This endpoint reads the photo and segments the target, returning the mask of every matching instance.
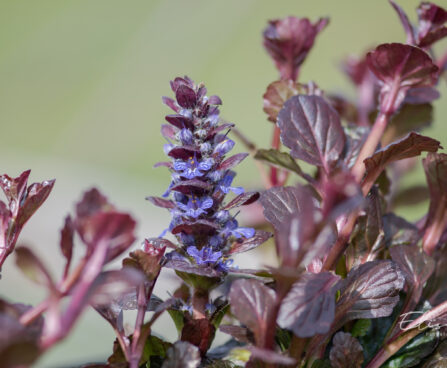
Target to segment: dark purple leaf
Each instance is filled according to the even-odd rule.
[[[223,273],[211,267],[207,266],[200,266],[192,264],[186,259],[178,259],[174,258],[169,260],[168,260],[164,267],[173,269],[180,272],[213,278],[221,278],[223,275]]]
[[[29,248],[22,246],[16,248],[15,252],[16,254],[16,264],[27,277],[36,283],[44,285],[50,292],[56,293],[57,288],[49,272],[40,260]]]
[[[251,332],[246,328],[241,326],[231,325],[219,325],[219,330],[224,333],[227,334],[231,335],[234,339],[240,342],[248,344],[253,344],[254,342],[253,336]]]
[[[175,208],[175,203],[170,200],[158,197],[149,196],[145,198],[147,200],[154,204],[154,205],[162,208],[166,208],[170,209]]]
[[[211,345],[211,343],[214,338],[216,327],[206,318],[197,319],[193,319],[187,318],[182,329],[181,338],[182,341],[186,341],[198,347],[200,352],[202,356],[206,354]]]
[[[447,27],[444,25],[447,21],[447,11],[440,7],[432,3],[422,2],[417,10],[419,22],[419,26],[417,34],[417,40],[418,46],[425,48],[429,47],[435,42],[447,36]]]
[[[301,176],[303,173],[301,169],[294,159],[287,153],[281,152],[274,149],[268,149],[270,150],[263,149],[259,149],[256,153],[254,158],[258,160],[265,161],[274,166],[292,171]]]
[[[0,201],[0,255],[4,252],[6,252],[9,245],[8,242],[8,232],[10,220],[12,219],[12,216],[11,212],[8,208],[4,202]]]
[[[180,159],[184,160],[189,159],[193,157],[200,159],[201,157],[201,153],[199,148],[194,146],[176,146],[169,151],[168,156],[169,156],[175,159]]]
[[[165,251],[165,247],[159,248],[151,247],[147,247],[149,251],[138,250],[129,253],[129,257],[123,260],[123,267],[129,267],[134,268],[142,272],[146,276],[147,280],[151,281],[155,279],[158,275],[160,271],[161,267],[160,261],[163,256]]]
[[[348,168],[352,168],[368,135],[370,130],[368,127],[348,125],[348,126],[344,128],[346,139],[344,150],[344,163]]]
[[[306,18],[289,17],[269,21],[269,24],[263,33],[264,39],[264,46],[272,58],[281,75],[281,79],[289,79],[296,80],[299,72],[299,67],[304,61],[308,53],[312,47],[315,39],[318,34],[328,23],[328,18],[321,18],[314,25]]]
[[[25,195],[26,191],[27,183],[31,170],[28,170],[23,172],[20,176],[16,178],[12,178],[5,174],[0,177],[0,185],[5,194],[7,199],[9,203],[9,207],[14,217],[16,217],[18,213],[21,201]]]
[[[264,102],[264,111],[268,116],[268,120],[276,124],[277,117],[279,112],[283,107],[284,103],[290,98],[295,95],[302,93],[300,89],[298,84],[293,81],[288,79],[289,80],[282,80],[273,82],[268,86],[266,91],[263,96]]]
[[[252,238],[246,239],[239,241],[234,242],[231,246],[228,253],[231,254],[235,254],[242,253],[255,248],[262,244],[272,237],[272,233],[260,230],[257,230]]]
[[[334,368],[361,368],[364,360],[363,348],[357,339],[350,334],[341,331],[334,335],[332,342],[333,345],[329,353],[331,365]]]
[[[260,348],[253,346],[249,346],[244,349],[250,350],[251,354],[250,358],[252,359],[259,360],[265,363],[276,365],[296,365],[296,360],[288,356],[275,351]]]
[[[294,283],[291,289],[283,301],[279,312],[278,321],[280,327],[292,330],[296,336],[304,338],[313,336],[317,334],[324,334],[328,332],[334,319],[335,311],[335,291],[334,286],[340,278],[340,277],[329,272],[315,273],[304,273],[297,282]]]
[[[390,248],[390,254],[394,262],[396,262],[405,277],[406,283],[408,289],[407,296],[411,301],[411,305],[407,306],[407,310],[413,310],[419,301],[425,284],[433,272],[435,267],[435,263],[433,259],[425,253],[420,251],[420,248],[416,245],[399,245]]]
[[[382,219],[383,221],[384,238],[386,247],[390,248],[391,246],[403,244],[406,245],[413,245],[417,243],[421,237],[418,229],[415,225],[396,215],[392,213],[389,213],[384,215]]]
[[[427,222],[426,226],[428,226],[436,220],[436,214],[442,211],[438,207],[445,208],[447,198],[447,155],[442,153],[430,153],[423,161],[427,181],[430,194],[430,207],[427,216]]]
[[[326,172],[329,172],[339,159],[344,147],[345,141],[345,136],[337,112],[321,97],[300,95],[293,97],[287,101],[278,116],[278,125],[281,131],[281,139],[284,145],[291,149],[291,155],[312,165],[323,167]]]
[[[168,122],[179,129],[187,128],[188,129],[192,130],[194,129],[194,125],[192,121],[182,115],[167,115],[165,118]]]
[[[183,194],[198,194],[198,195],[202,194],[206,191],[208,191],[211,187],[211,185],[207,182],[197,179],[193,179],[189,180],[185,180],[181,181],[172,187],[171,190],[179,192]]]
[[[111,303],[109,304],[97,305],[93,305],[93,308],[115,329],[120,333],[124,335],[123,316],[123,312],[119,305],[115,303]]]
[[[331,94],[325,97],[338,114],[340,118],[348,123],[354,123],[359,121],[359,113],[358,108],[355,103],[349,100],[341,94]]]
[[[431,86],[436,83],[438,76],[438,68],[432,61],[429,55],[422,50],[413,46],[396,43],[379,45],[374,51],[368,53],[367,58],[368,65],[371,70],[382,83],[380,102],[380,112],[390,114],[396,111],[404,99],[408,90],[413,87],[422,86]]]
[[[66,216],[64,226],[61,231],[60,244],[60,248],[62,253],[66,260],[66,265],[65,269],[68,271],[71,262],[73,250],[74,243],[73,242],[73,238],[75,229],[73,221],[70,216]]]
[[[201,360],[199,350],[197,347],[185,341],[177,341],[174,345],[167,350],[167,355],[166,359],[163,363],[162,368],[197,368],[199,365]]]
[[[337,329],[342,326],[345,322],[355,319],[364,319],[384,317],[388,316],[392,313],[393,309],[399,300],[399,292],[403,288],[405,279],[395,263],[389,260],[382,260],[378,261],[367,262],[351,270],[346,279],[341,280],[337,286],[340,291],[340,296],[337,302],[336,307],[335,325]]]
[[[413,27],[410,22],[406,14],[403,10],[395,1],[391,0],[389,0],[393,8],[394,8],[398,15],[407,37],[406,42],[409,44],[415,44],[414,33]]]
[[[261,193],[257,192],[246,192],[237,196],[231,201],[222,208],[225,210],[229,210],[238,207],[251,204],[255,202],[259,199]]]
[[[164,252],[165,248],[177,249],[177,248],[172,242],[167,239],[161,238],[149,238],[145,239],[142,245],[142,250],[147,253],[153,254],[157,253],[157,255],[162,251]]]
[[[194,90],[191,88],[183,84],[179,86],[175,92],[177,101],[180,106],[187,109],[190,109],[195,107],[197,100],[196,94]]]
[[[114,301],[120,309],[125,310],[138,310],[138,303],[136,291],[135,289],[130,292],[122,295]],[[147,311],[155,311],[163,304],[163,300],[156,296],[152,294],[147,307]]]
[[[238,153],[228,158],[219,165],[217,169],[220,170],[227,170],[232,168],[236,166],[245,159],[248,155],[248,153]]]
[[[366,59],[364,56],[360,57],[356,56],[349,56],[343,61],[342,68],[345,73],[351,80],[356,86],[360,86],[370,75],[370,72],[367,65]]]
[[[274,187],[262,193],[260,198],[260,202],[263,207],[266,220],[272,224],[276,230],[280,229],[288,217],[301,213],[311,214],[315,211],[314,201],[312,192],[307,188],[303,186],[298,186],[296,187]]]
[[[257,346],[264,346],[268,325],[274,311],[275,299],[275,292],[257,280],[239,279],[232,283],[229,295],[230,304],[232,313],[237,317],[239,321],[245,325],[253,332]]]
[[[230,130],[236,125],[232,123],[225,123],[218,125],[208,131],[207,139],[211,139],[218,133],[224,130]]]
[[[424,152],[436,152],[440,147],[440,142],[434,139],[412,132],[406,137],[387,146],[370,157],[366,158],[364,161],[366,169],[366,173],[363,181],[364,185],[372,185],[386,166],[392,162],[417,156]]]
[[[80,202],[76,206],[76,214],[79,220],[83,218],[86,218],[97,213],[97,212],[113,210],[114,206],[109,203],[106,197],[101,194],[98,189],[93,188],[86,192],[85,192]]]
[[[181,232],[188,234],[196,234],[194,235],[205,234],[212,235],[219,227],[213,222],[206,220],[198,220],[194,222],[192,221],[185,221],[179,224],[172,229],[172,234],[177,234]]]

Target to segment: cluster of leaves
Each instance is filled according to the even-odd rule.
[[[280,80],[270,83],[264,95],[264,110],[274,126],[271,149],[259,149],[229,123],[220,121],[218,106],[223,103],[217,95],[208,97],[206,88],[186,77],[170,82],[175,99],[165,97],[162,101],[176,113],[168,116],[160,131],[166,140],[165,152],[171,161],[155,164],[169,169],[172,180],[163,196],[146,198],[155,205],[169,210],[173,220],[160,237],[144,239],[141,248],[126,255],[119,270],[103,270],[107,264],[129,250],[135,240],[135,222],[129,214],[118,211],[96,188],[86,192],[76,207],[75,216],[68,216],[61,231],[60,249],[66,262],[60,281],[56,281],[40,259],[28,247],[15,247],[24,224],[47,198],[55,182],[51,181],[27,185],[29,170],[15,179],[3,174],[0,183],[9,204],[0,201],[0,267],[15,249],[16,265],[33,281],[47,289],[47,297],[35,307],[0,300],[0,367],[22,367],[31,365],[47,350],[66,337],[89,304],[113,327],[116,337],[108,362],[88,367],[257,367],[295,366],[313,368],[444,367],[447,360],[447,271],[447,157],[438,141],[418,132],[432,122],[432,102],[439,97],[436,87],[447,65],[447,54],[437,59],[432,45],[447,35],[447,12],[436,4],[422,3],[417,10],[418,24],[412,25],[401,8],[391,0],[407,35],[406,44],[394,43],[380,45],[360,58],[350,57],[342,67],[355,86],[359,97],[353,102],[338,94],[328,94],[312,82],[298,83],[299,72],[319,33],[328,25],[328,18],[313,23],[306,18],[289,17],[270,21],[264,32],[264,45],[279,72]],[[266,188],[261,192],[247,192],[233,184],[236,166],[249,155],[241,153],[226,157],[235,144],[228,136],[233,131],[255,156]],[[233,265],[232,255],[252,250],[273,237],[279,265],[259,270],[241,269]],[[401,188],[401,180],[422,154],[428,187]],[[181,285],[164,301],[152,293],[161,271],[177,274]],[[170,315],[178,331],[178,341],[168,343],[151,330],[154,323],[164,311]],[[392,212],[400,206],[418,203],[429,198],[428,214],[413,224]],[[241,210],[263,220],[252,228],[240,226],[232,210],[242,206]],[[125,310],[137,310],[133,328],[124,327],[123,317]],[[217,331],[229,336],[226,344],[210,349]],[[76,242],[84,244],[84,253],[75,266],[73,255]],[[269,226],[273,233],[257,229]],[[163,237],[169,231],[172,235],[170,240]],[[267,176],[264,165],[271,166]]]

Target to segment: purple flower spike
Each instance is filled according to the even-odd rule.
[[[191,246],[187,248],[187,252],[195,261],[198,265],[214,264],[215,263],[222,257],[222,252],[218,251],[215,252],[211,247],[204,247],[199,251],[195,246]]]
[[[254,236],[255,232],[254,228],[238,227],[238,223],[235,219],[231,219],[233,220],[228,221],[223,230],[222,233],[223,234],[227,236],[232,236],[238,239],[242,238],[242,237],[246,238],[250,238]]]
[[[219,185],[219,189],[224,193],[227,194],[231,191],[237,195],[244,193],[244,189],[241,187],[232,187],[231,185],[233,180],[235,176],[235,172],[230,172],[220,181]]]
[[[180,175],[188,179],[192,179],[196,177],[204,176],[204,171],[210,170],[213,165],[213,159],[209,158],[199,162],[195,157],[191,157],[186,161],[181,161],[181,160],[174,162],[173,167],[175,171],[179,172]]]
[[[186,205],[182,203],[177,203],[177,205],[180,209],[184,211],[184,214],[188,216],[193,218],[197,218],[208,211],[205,211],[213,206],[213,202],[212,198],[208,197],[203,198],[191,197]]]
[[[217,144],[214,150],[214,152],[222,156],[229,152],[234,146],[235,144],[235,142],[228,138]]]

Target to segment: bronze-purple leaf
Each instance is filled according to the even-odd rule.
[[[199,195],[208,190],[211,188],[211,185],[207,182],[197,179],[193,179],[189,180],[185,180],[181,181],[177,184],[174,185],[171,189],[172,191],[176,191],[185,194],[199,194]]]
[[[175,205],[173,201],[158,197],[149,196],[145,198],[156,206],[169,209],[175,208]]]
[[[351,334],[340,331],[334,335],[332,342],[332,347],[329,354],[331,365],[334,368],[361,368],[364,360],[363,348],[357,339],[352,336]]]
[[[173,148],[169,151],[168,156],[169,156],[175,159],[180,159],[184,160],[188,159],[192,157],[199,159],[201,158],[201,153],[199,148],[194,146],[188,146],[184,145],[186,146],[177,146]]]
[[[194,90],[186,85],[183,84],[179,86],[175,92],[177,101],[180,106],[187,109],[190,109],[195,107],[197,100],[196,94]]]
[[[77,203],[76,208],[76,213],[78,220],[88,217],[101,211],[106,211],[113,210],[114,206],[110,204],[105,196],[96,188],[93,188],[86,192],[85,192],[80,202]]]
[[[62,228],[60,238],[60,248],[62,253],[66,260],[66,264],[64,273],[65,277],[68,273],[72,258],[74,244],[73,240],[75,228],[74,223],[71,217],[67,216],[65,219],[64,227]]]
[[[255,234],[252,238],[244,239],[240,240],[242,241],[237,241],[232,244],[229,250],[229,254],[236,254],[248,251],[257,247],[265,242],[274,235],[269,232],[260,230],[256,230]]]
[[[253,332],[257,346],[264,346],[269,321],[272,317],[274,311],[275,299],[275,292],[259,281],[247,279],[238,279],[232,283],[229,295],[229,298],[232,312],[241,323],[245,325]]]
[[[279,312],[278,323],[282,328],[292,330],[295,335],[299,337],[310,337],[319,334],[324,334],[328,332],[334,319],[335,311],[335,290],[334,286],[340,278],[340,277],[329,272],[323,272],[321,273],[304,273],[297,282],[294,283],[291,289],[283,301]]]
[[[384,317],[388,316],[392,313],[393,309],[399,300],[399,293],[403,288],[405,280],[404,276],[395,263],[389,260],[379,260],[377,261],[367,262],[351,270],[346,279],[341,280],[337,286],[340,291],[340,297],[336,305],[335,328],[339,328],[347,321],[355,319],[364,319]]]
[[[225,210],[229,210],[238,207],[251,204],[258,200],[260,196],[260,192],[246,192],[237,196],[231,201],[222,208]]]
[[[389,0],[392,6],[398,15],[405,32],[407,37],[406,42],[409,44],[416,44],[415,39],[413,27],[410,22],[406,14],[403,10],[395,1],[391,0]]]
[[[433,62],[429,55],[417,47],[396,43],[379,45],[375,50],[367,54],[367,59],[368,65],[371,70],[382,83],[380,95],[380,111],[386,114],[390,114],[394,112],[398,109],[405,97],[408,90],[413,87],[422,86],[432,86],[437,82],[439,68]]]
[[[418,303],[422,293],[424,285],[427,281],[433,272],[435,267],[435,263],[433,259],[424,252],[416,245],[399,245],[390,248],[390,254],[394,262],[396,262],[403,274],[406,280],[407,290],[407,296],[410,300],[410,306],[407,306],[407,310],[412,310]]]
[[[417,133],[411,132],[408,136],[398,141],[391,144],[364,160],[366,171],[365,177],[363,183],[368,186],[372,185],[386,166],[392,162],[417,156],[424,152],[436,152],[441,147],[440,142],[432,138],[421,135]]]
[[[298,84],[291,80],[281,80],[273,82],[268,86],[266,91],[263,96],[264,102],[264,111],[268,116],[268,120],[276,124],[277,117],[279,112],[283,107],[284,103],[291,97],[300,93],[298,86]]]
[[[262,193],[260,199],[261,204],[264,210],[264,215],[267,221],[271,223],[277,231],[284,223],[286,219],[293,215],[304,212],[309,215],[315,211],[315,207],[312,192],[307,187],[301,186],[295,187],[274,187]]]
[[[253,344],[254,342],[253,336],[249,329],[245,327],[233,325],[219,325],[219,330],[224,333],[230,335],[237,341],[248,344]]]
[[[187,259],[182,259],[172,258],[167,261],[164,267],[173,269],[180,272],[213,278],[219,278],[223,276],[223,273],[209,266],[200,266],[190,263]]]
[[[437,41],[447,36],[447,26],[444,25],[447,21],[447,11],[444,9],[432,3],[426,2],[422,2],[417,9],[419,24],[416,40],[418,45],[423,48],[427,48]]]
[[[337,113],[321,96],[314,96],[298,95],[291,98],[286,102],[283,109],[279,112],[278,119],[278,125],[281,131],[281,140],[283,144],[291,149],[291,155],[296,158],[305,161],[310,164],[322,167],[326,172],[330,172],[333,167],[338,161],[343,150],[345,142],[345,135]]]
[[[0,185],[9,203],[9,208],[15,218],[17,216],[20,205],[20,203],[25,195],[26,191],[27,183],[31,170],[28,170],[23,172],[20,176],[16,178],[12,178],[5,174],[0,177]]]
[[[218,170],[226,170],[230,169],[234,167],[244,160],[248,155],[248,153],[239,153],[230,157],[225,160],[218,166]]]
[[[272,58],[281,75],[281,79],[287,79],[296,80],[299,72],[299,67],[304,61],[314,42],[317,35],[328,23],[328,18],[322,18],[313,24],[306,18],[299,18],[290,16],[282,19],[271,20],[263,33],[264,39],[264,46]]]
[[[165,118],[168,122],[179,129],[187,128],[188,129],[192,130],[194,129],[194,125],[192,121],[182,115],[176,115],[178,114],[174,115],[167,115]]]
[[[268,163],[275,166],[294,172],[299,175],[303,177],[303,173],[301,169],[294,159],[287,153],[283,152],[273,149],[259,149],[256,153],[254,158]]]
[[[210,235],[214,233],[218,228],[217,224],[213,222],[206,220],[198,220],[196,221],[185,221],[179,224],[172,229],[172,234],[177,234],[181,232],[188,234],[206,234]]]

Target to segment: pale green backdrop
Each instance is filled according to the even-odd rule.
[[[169,110],[161,104],[161,95],[170,95],[169,80],[185,73],[196,81],[205,81],[210,94],[218,94],[223,100],[222,116],[233,122],[261,146],[267,146],[272,128],[262,112],[262,98],[266,85],[278,77],[261,44],[261,33],[268,19],[289,15],[306,16],[315,19],[320,16],[330,16],[331,22],[319,37],[302,70],[301,81],[313,80],[328,91],[344,90],[352,96],[353,90],[339,68],[340,61],[349,54],[360,52],[379,43],[405,40],[398,18],[386,0],[278,0],[274,1],[236,0],[215,1],[211,0],[0,0],[0,171],[15,175],[28,168],[33,169],[31,180],[57,179],[54,192],[23,234],[22,240],[37,250],[55,272],[60,268],[61,257],[57,253],[58,229],[62,223],[62,216],[70,210],[83,189],[97,184],[120,207],[131,211],[138,220],[140,237],[157,235],[169,219],[167,214],[146,204],[143,196],[160,194],[169,181],[165,169],[152,169],[152,165],[163,158],[159,127]],[[89,311],[71,337],[39,361],[39,367],[61,367],[89,360],[104,359],[110,351],[113,335],[105,323]],[[15,301],[38,301],[43,294],[15,271],[12,256],[0,282],[0,295]],[[447,133],[444,127],[445,100],[436,101],[436,121],[434,127],[426,131],[447,144]],[[238,184],[256,187],[259,181],[253,162],[248,160],[240,166]],[[417,0],[400,0],[401,5],[414,20]],[[173,325],[165,324],[164,333],[174,337]],[[409,178],[413,181],[424,181],[420,170]],[[167,275],[165,283],[175,283]],[[415,218],[420,212],[412,212],[409,216]],[[446,93],[444,80],[440,92]]]

